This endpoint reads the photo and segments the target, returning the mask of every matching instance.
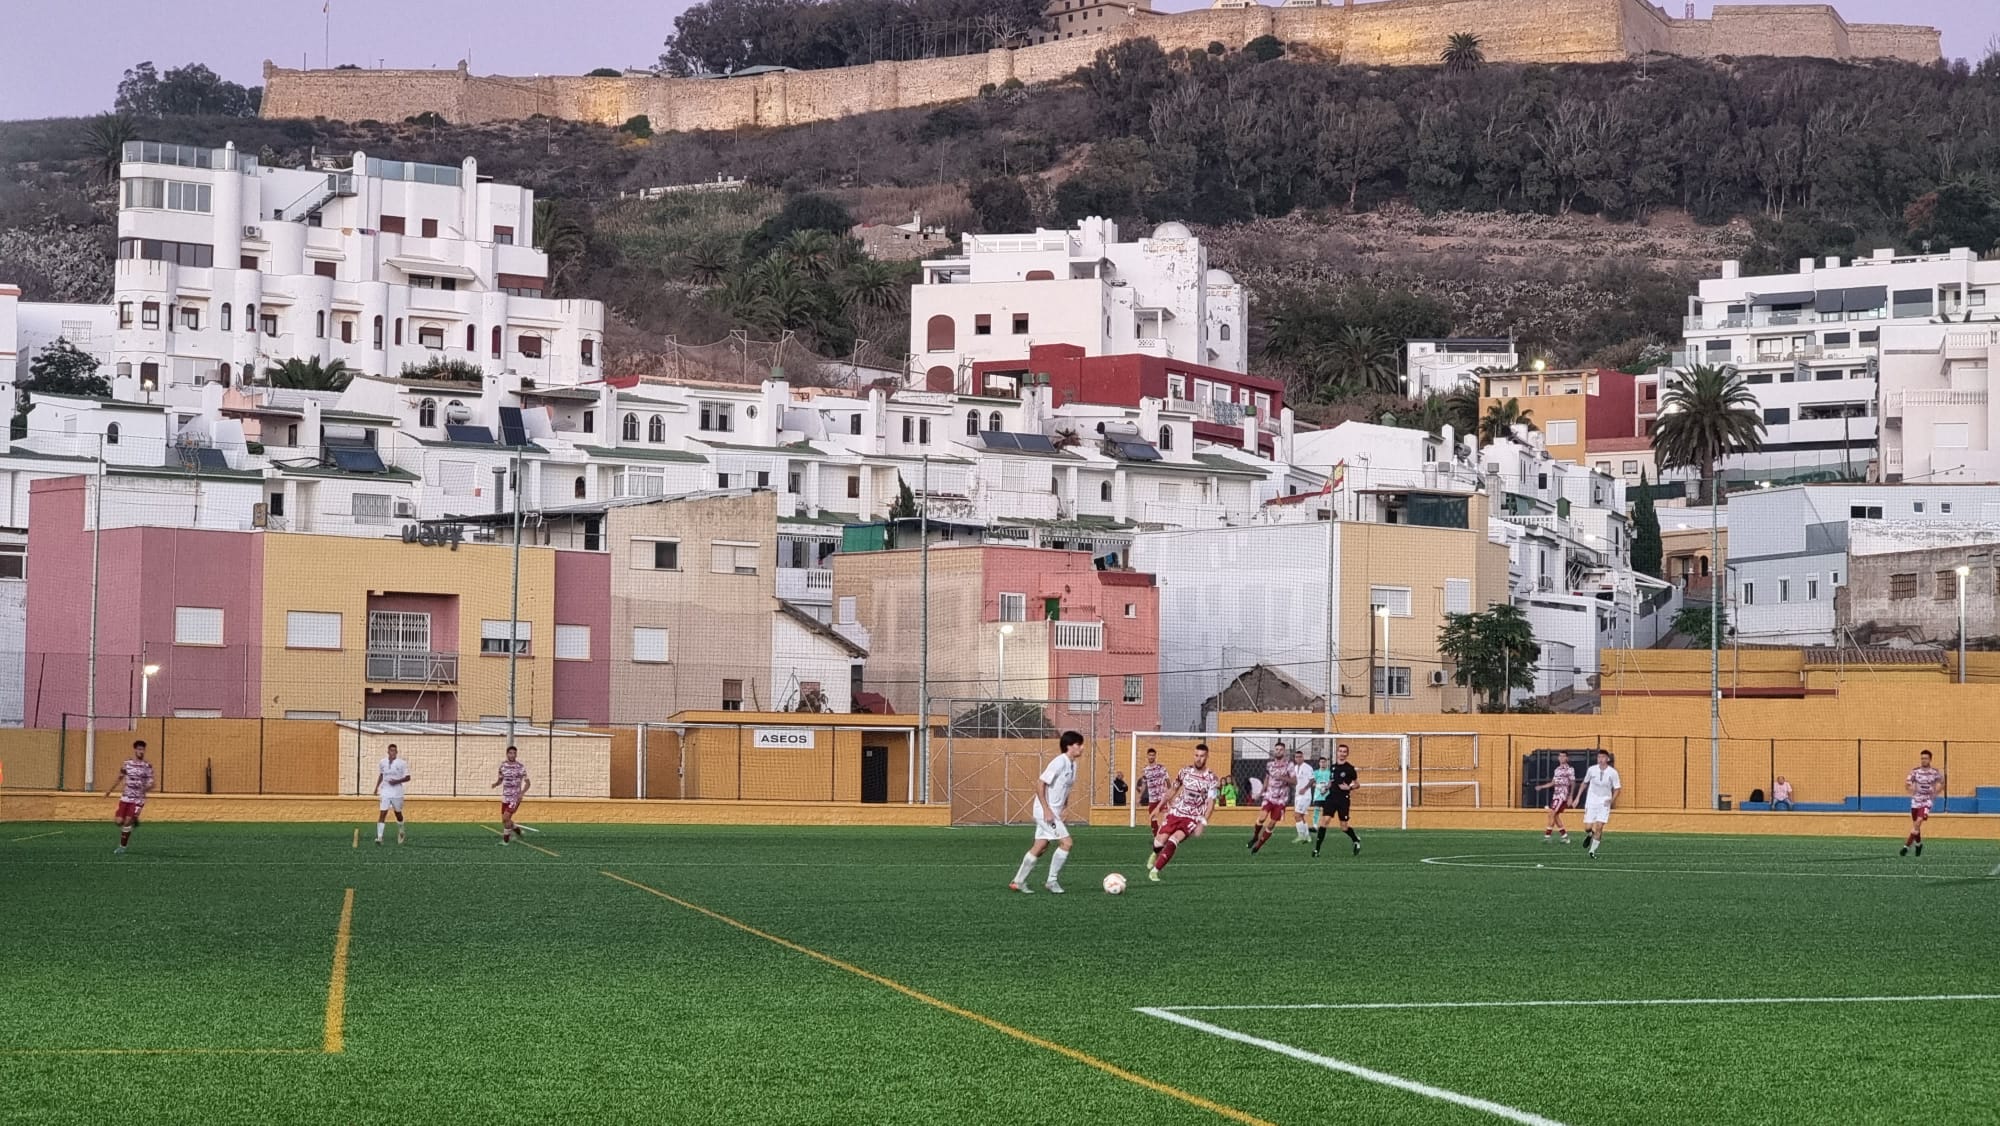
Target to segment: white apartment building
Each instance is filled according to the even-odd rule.
[[[1701,281],[1684,323],[1685,349],[1674,357],[1674,365],[1735,364],[1757,397],[1767,425],[1763,451],[1731,460],[1726,472],[1737,479],[1774,480],[1817,474],[1860,475],[1874,457],[1878,440],[1878,367],[1883,354],[1883,330],[1893,327],[1918,330],[1900,346],[1914,349],[1928,332],[1942,340],[1945,318],[1985,317],[1990,306],[2000,312],[2000,262],[1982,262],[1963,247],[1944,254],[1899,256],[1885,249],[1843,264],[1839,258],[1802,259],[1796,272],[1745,278],[1737,263],[1724,263],[1721,277]]]
[[[485,371],[512,373],[536,386],[568,386],[599,378],[604,312],[596,301],[546,299],[547,259],[533,247],[533,194],[525,188],[480,181],[473,159],[454,166],[383,160],[356,153],[346,165],[324,160],[309,170],[267,167],[237,150],[131,141],[124,150],[111,353],[120,398],[158,397],[179,408],[196,403],[204,383],[231,386],[292,358],[342,361],[353,372],[394,376],[436,360],[459,361]]]
[[[1247,363],[1245,290],[1227,272],[1208,268],[1205,247],[1180,223],[1161,223],[1148,238],[1121,242],[1115,221],[1089,217],[1072,230],[1040,230],[1024,235],[965,235],[961,257],[926,261],[921,283],[912,287],[910,383],[931,391],[968,391],[972,363],[1018,359],[1037,343],[1065,343],[1083,348],[1086,356],[1144,353],[1244,373]]]
[[[1477,374],[1483,371],[1511,371],[1519,365],[1520,358],[1513,338],[1447,338],[1443,339],[1413,339],[1406,341],[1405,382],[1407,393],[1414,398],[1447,393],[1464,385],[1477,383]]]
[[[2000,368],[2000,308],[1945,325],[1887,326],[1883,331],[1881,365],[1882,434],[1879,479],[1890,482],[1965,483],[2000,483],[2000,424],[1991,376]],[[1978,263],[1993,270],[1996,304],[2000,304],[2000,263]]]
[[[1970,525],[2000,525],[2000,485],[1946,485],[1914,482],[1903,484],[1863,484],[1778,487],[1741,492],[1730,498],[1728,556],[1732,618],[1742,641],[1773,644],[1827,644],[1835,641],[1835,592],[1846,583],[1851,521],[1893,522],[1908,535],[1930,527],[1945,531]]]

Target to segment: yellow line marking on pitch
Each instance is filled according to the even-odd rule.
[[[13,838],[13,842],[17,842],[32,840],[57,835],[61,835],[65,830],[54,831]]]
[[[327,999],[322,1050],[328,1054],[340,1054],[344,1049],[344,1013],[349,949],[351,937],[354,889],[349,887],[345,892],[336,934]]]
[[[1156,1093],[1161,1094],[1247,1126],[1274,1126],[1248,1113],[1137,1074],[1102,1059],[1033,1034],[984,1015],[953,1004],[866,969],[767,932],[720,913],[607,870],[600,870],[600,874],[769,942],[860,977],[945,1012],[976,1023],[1033,1046],[1050,1051]]]
[[[352,848],[358,849],[359,835],[359,830],[357,827],[354,831]]]
[[[559,853],[541,846],[531,843],[522,838],[517,838],[518,842],[524,846],[552,857],[559,857]],[[501,836],[501,831],[490,826],[481,824],[481,828]]]

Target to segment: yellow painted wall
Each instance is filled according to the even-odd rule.
[[[512,588],[513,548],[465,543],[455,552],[385,539],[300,535],[268,536],[265,545],[263,712],[274,719],[291,710],[339,712],[343,717],[360,719],[367,705],[365,666],[370,591],[457,596],[458,637],[433,636],[434,647],[454,647],[459,655],[458,716],[468,720],[507,713],[507,658],[480,655],[481,620],[508,620]],[[531,624],[530,653],[518,658],[518,713],[525,716],[552,717],[555,631],[553,549],[525,546],[520,552],[520,619]],[[294,609],[342,614],[342,647],[339,651],[287,649],[286,614]]]
[[[1507,598],[1507,548],[1489,541],[1485,534],[1484,498],[1474,496],[1472,517],[1473,531],[1357,522],[1343,523],[1339,531],[1341,603],[1339,647],[1342,707],[1366,712],[1372,680],[1368,658],[1372,632],[1378,663],[1411,667],[1411,695],[1376,703],[1399,713],[1429,713],[1468,706],[1469,690],[1452,684],[1438,689],[1429,685],[1431,671],[1445,669],[1435,643],[1445,616],[1445,580],[1465,579],[1472,583],[1470,609],[1478,612]],[[1383,652],[1380,622],[1369,613],[1372,586],[1409,587],[1411,616],[1389,618],[1387,655]]]

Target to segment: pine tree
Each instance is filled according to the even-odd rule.
[[[1663,548],[1660,525],[1646,475],[1642,469],[1638,498],[1632,506],[1634,537],[1632,553],[1632,566],[1636,571],[1655,578],[1662,578]]]

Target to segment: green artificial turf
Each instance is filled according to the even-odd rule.
[[[1309,1054],[1297,1059],[1137,1011],[1180,1006],[2000,994],[1998,846],[1934,838],[1924,859],[1897,859],[1893,840],[1612,836],[1598,861],[1527,834],[1371,832],[1358,859],[1335,837],[1317,862],[1283,834],[1251,858],[1244,830],[1220,830],[1185,846],[1157,887],[1143,880],[1144,830],[1081,829],[1063,897],[1004,890],[1028,836],[1021,830],[547,827],[530,851],[477,826],[415,825],[409,846],[351,846],[352,826],[160,825],[143,825],[128,856],[113,859],[110,825],[0,825],[0,1122],[622,1121],[746,1123],[1217,1123],[1226,1117],[989,1027],[600,874],[609,871],[1127,1072],[1271,1123],[1477,1123],[1505,1118],[1328,1068],[1321,1057],[1565,1123],[1991,1122],[2000,1101],[2000,1000],[1672,1006],[1185,1010],[1183,1016]],[[321,1053],[336,924],[345,888],[355,892],[342,1054]],[[293,1054],[52,1054],[104,1049],[281,1049]],[[1132,879],[1118,899],[1097,887],[1112,869]]]

